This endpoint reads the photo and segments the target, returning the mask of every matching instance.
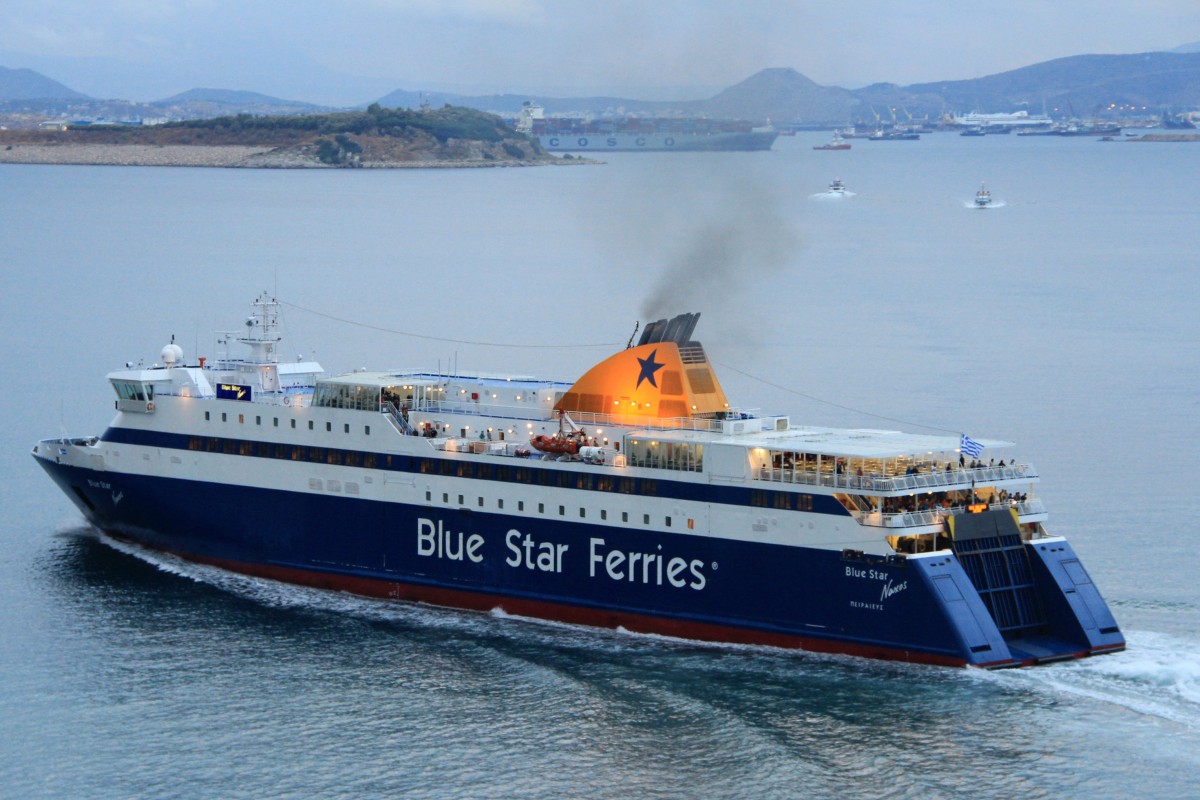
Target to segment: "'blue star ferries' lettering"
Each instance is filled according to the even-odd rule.
[[[647,380],[653,387],[658,388],[656,382],[655,373],[665,365],[664,363],[656,363],[655,361],[657,350],[653,350],[647,359],[638,358],[641,368],[635,388],[639,388],[643,380]]]

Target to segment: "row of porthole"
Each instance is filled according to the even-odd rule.
[[[245,414],[237,414],[237,424],[245,424]],[[259,415],[255,415],[255,425],[262,426],[262,417]],[[221,422],[229,422],[227,412],[221,412]],[[205,410],[204,417],[206,421],[211,421],[211,412]],[[314,421],[310,419],[308,422],[308,430],[315,430]],[[350,423],[344,423],[344,433],[350,434]],[[370,435],[371,430],[369,425],[364,425],[364,435]],[[273,427],[279,427],[279,417],[273,417]],[[327,421],[326,423],[326,432],[332,432],[332,423]],[[297,427],[295,418],[291,418],[290,422],[293,429]]]
[[[600,509],[599,514],[600,521],[608,521],[608,509]],[[525,511],[525,501],[519,499],[516,510],[519,514]],[[538,502],[537,507],[537,514],[546,514],[545,503]],[[621,521],[623,523],[629,523],[629,512],[621,511]],[[442,493],[442,503],[450,505],[450,493]],[[456,497],[460,508],[465,506],[465,496],[460,494]],[[566,505],[558,505],[558,516],[566,516]],[[433,503],[433,493],[430,489],[424,494],[427,502]],[[579,517],[584,520],[587,516],[587,509],[579,506]],[[504,510],[504,498],[497,498],[497,510]],[[650,514],[643,514],[643,525],[651,525]],[[486,500],[481,496],[477,496],[477,504],[479,508],[483,508]],[[666,516],[663,523],[665,527],[672,527],[672,517]],[[694,519],[688,518],[688,529],[694,529]]]

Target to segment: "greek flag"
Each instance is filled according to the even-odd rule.
[[[979,457],[983,449],[983,445],[963,434],[960,443],[960,449],[962,453],[973,458]]]

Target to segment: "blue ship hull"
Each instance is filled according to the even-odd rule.
[[[872,557],[854,553],[619,528],[465,508],[453,509],[83,469],[39,458],[41,465],[95,526],[119,538],[248,574],[371,596],[481,610],[499,607],[512,614],[703,640],[759,644],[935,664],[1007,667],[1123,649],[1124,640],[1104,602],[1067,543],[1059,539],[1025,545],[1034,597],[1045,613],[1039,629],[1005,637],[961,561],[948,551],[924,556]]]

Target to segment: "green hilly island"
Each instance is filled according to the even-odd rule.
[[[311,167],[511,166],[562,163],[545,152],[535,140],[510,128],[500,117],[468,108],[447,105],[439,109],[392,109],[373,104],[364,111],[305,115],[256,116],[247,114],[188,120],[150,126],[92,125],[56,130],[24,130],[0,131],[0,162],[128,164],[197,166]]]

